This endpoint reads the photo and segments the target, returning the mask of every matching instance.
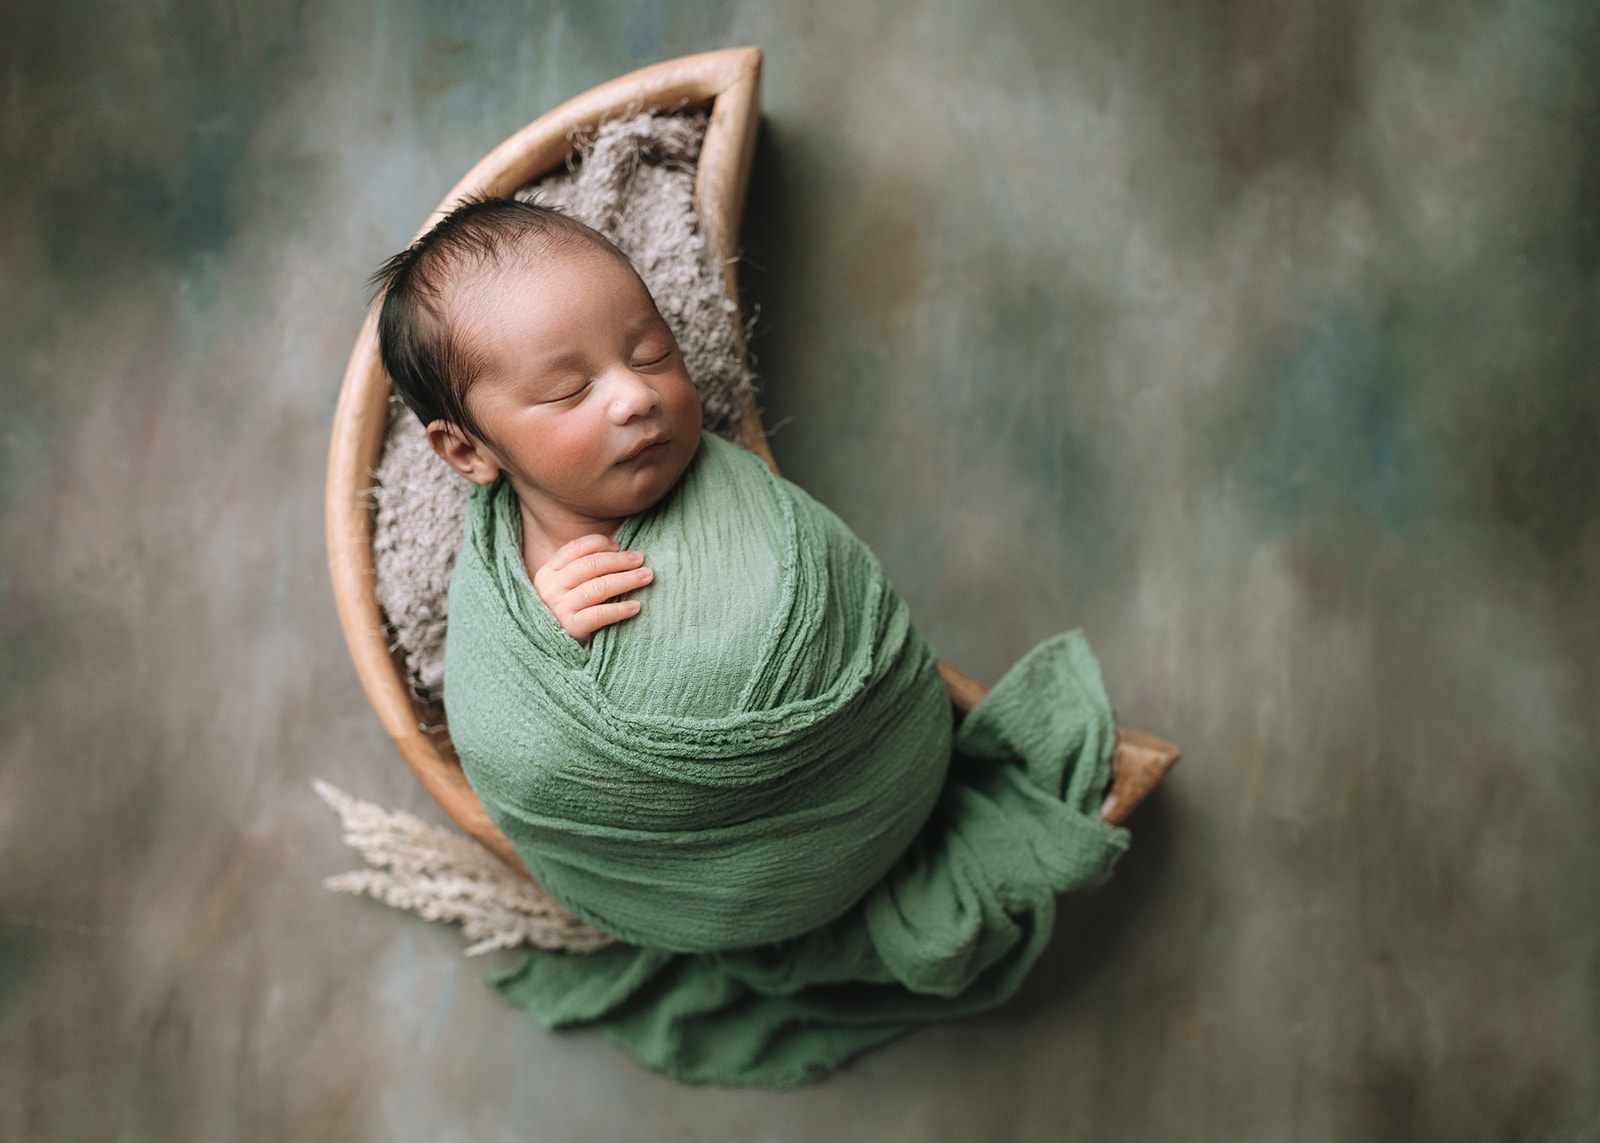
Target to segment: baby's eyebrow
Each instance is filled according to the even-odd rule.
[[[534,354],[528,364],[538,372],[545,373],[572,371],[583,371],[586,367],[586,360],[580,351],[569,350],[552,350],[544,354]]]
[[[656,327],[668,327],[663,317],[653,307],[648,310],[641,311],[636,318],[625,327],[627,333],[632,336],[636,336]]]

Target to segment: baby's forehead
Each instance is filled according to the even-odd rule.
[[[591,328],[594,322],[629,329],[661,322],[660,313],[647,287],[629,260],[613,247],[576,237],[540,243],[536,249],[519,251],[501,249],[494,258],[478,258],[472,266],[463,266],[444,296],[446,320],[458,336],[475,341],[521,310],[531,296],[524,286],[536,287],[538,296],[562,310],[568,308],[560,303],[583,299]]]
[[[537,280],[543,283],[556,282],[560,288],[576,290],[588,289],[593,276],[583,273],[598,263],[619,267],[653,305],[653,298],[631,262],[616,247],[578,235],[557,235],[539,234],[499,250],[492,256],[471,259],[458,268],[454,291],[467,303],[475,294],[477,304],[482,305],[516,286]]]

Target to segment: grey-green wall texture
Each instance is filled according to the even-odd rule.
[[[572,1140],[1595,1141],[1600,1131],[1600,9],[1588,0],[724,0],[572,0],[125,3],[67,0],[0,8],[0,1139],[17,1140]],[[1179,740],[1187,755],[1166,788],[1133,819],[1135,846],[1108,889],[1065,904],[1056,944],[1021,998],[994,1016],[926,1029],[799,1094],[689,1089],[642,1071],[593,1033],[550,1035],[498,1001],[452,930],[319,888],[354,862],[310,780],[436,818],[364,702],[336,624],[322,541],[322,476],[336,387],[364,308],[364,280],[483,151],[560,100],[650,61],[746,42],[766,48],[765,120],[748,208],[744,278],[765,407],[780,464],[866,537],[944,656],[990,679],[1046,634],[1082,625],[1099,651],[1122,719]]]

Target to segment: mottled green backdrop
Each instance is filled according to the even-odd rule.
[[[1600,12],[1590,0],[977,0],[223,3],[8,4],[0,14],[0,1139],[24,1140],[847,1140],[1600,1141]],[[595,1035],[546,1035],[487,991],[455,932],[319,889],[353,861],[308,785],[315,775],[385,804],[426,807],[363,700],[336,626],[321,533],[322,472],[336,386],[363,309],[363,279],[485,149],[564,98],[649,61],[744,42],[767,49],[766,118],[748,210],[746,281],[765,402],[780,463],[865,535],[946,657],[990,678],[1047,633],[1085,626],[1125,719],[1182,741],[1186,762],[1135,823],[1136,847],[1109,890],[1066,906],[1059,939],[1025,996],[995,1017],[926,1030],[813,1089],[789,1096],[681,1088],[640,1070]]]

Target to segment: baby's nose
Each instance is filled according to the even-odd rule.
[[[659,401],[659,396],[654,388],[630,369],[616,369],[608,380],[608,408],[614,420],[621,423],[651,411]]]

